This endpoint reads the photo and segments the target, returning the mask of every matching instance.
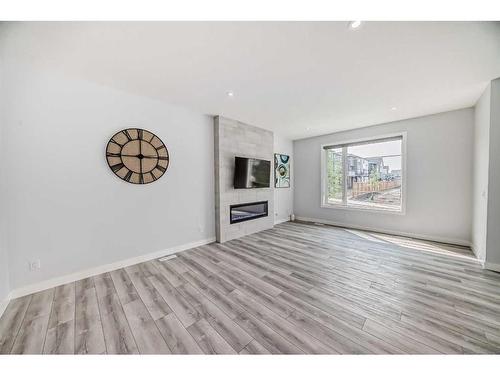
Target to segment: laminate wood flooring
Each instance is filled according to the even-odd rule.
[[[453,354],[500,353],[500,274],[483,270],[468,248],[335,227],[294,222],[287,222],[268,230],[220,244],[214,243],[178,253],[175,258],[162,262],[155,260],[128,267],[12,300],[0,320],[0,354],[309,354]]]

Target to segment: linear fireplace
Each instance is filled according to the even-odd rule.
[[[230,223],[232,224],[236,223],[255,219],[268,216],[268,201],[259,201],[261,202],[256,202],[240,204],[232,205],[230,207]]]

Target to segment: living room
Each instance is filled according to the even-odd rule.
[[[284,22],[152,21],[4,21],[0,23],[0,311],[0,354],[25,354],[247,354],[379,354],[500,354],[500,197],[500,23],[496,21],[285,21]]]

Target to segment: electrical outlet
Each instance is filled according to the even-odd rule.
[[[39,270],[41,267],[40,261],[41,260],[37,259],[28,262],[29,269],[31,272]]]

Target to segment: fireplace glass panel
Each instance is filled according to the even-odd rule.
[[[255,219],[262,217],[268,216],[268,201],[263,201],[261,202],[257,202],[234,205],[230,205],[230,222],[231,224],[244,221]]]

